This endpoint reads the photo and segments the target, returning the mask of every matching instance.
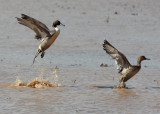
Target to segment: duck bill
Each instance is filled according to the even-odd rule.
[[[146,58],[146,60],[151,60],[148,58]]]
[[[65,26],[64,24],[60,23],[60,25]]]

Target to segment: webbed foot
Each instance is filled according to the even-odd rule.
[[[42,52],[41,57],[42,59],[44,57],[45,53],[46,52]]]

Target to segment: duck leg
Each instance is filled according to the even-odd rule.
[[[126,88],[126,86],[125,82],[120,82],[118,86],[116,87],[119,88]]]
[[[126,88],[126,83],[125,85],[124,79],[125,79],[123,75],[121,77],[120,75],[119,84],[117,87],[120,88]]]

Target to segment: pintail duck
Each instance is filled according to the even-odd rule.
[[[119,70],[120,76],[119,81],[119,85],[116,87],[121,88],[125,88],[126,86],[125,82],[129,80],[131,78],[137,73],[138,73],[141,68],[141,62],[144,60],[151,60],[149,59],[144,56],[140,56],[137,61],[137,65],[134,66],[129,63],[129,62],[125,56],[125,55],[120,52],[114,47],[106,40],[104,40],[103,48],[106,52],[107,53],[114,59],[117,65],[117,69]]]
[[[34,58],[33,63],[34,64],[35,59],[39,54],[40,52],[41,54],[41,58],[43,58],[44,57],[45,51],[46,50],[51,46],[58,36],[60,32],[60,29],[56,27],[59,25],[61,25],[66,26],[64,25],[58,20],[54,21],[53,24],[53,28],[54,28],[53,30],[49,30],[47,26],[41,22],[35,19],[24,14],[21,14],[21,18],[16,17],[18,21],[18,23],[28,27],[31,29],[36,33],[35,38],[35,39],[40,40],[41,40],[41,42],[38,47],[38,50]]]

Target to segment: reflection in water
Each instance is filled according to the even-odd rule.
[[[52,87],[56,87],[61,86],[58,75],[57,71],[58,69],[57,65],[54,69],[53,73],[52,73],[51,77],[50,77],[46,79],[43,78],[43,76],[44,70],[42,70],[40,75],[38,76],[40,77],[36,77],[34,80],[27,82],[22,82],[22,81],[18,76],[14,84],[9,85],[11,86],[15,86],[14,87],[20,86],[24,86],[34,88],[43,88]],[[51,81],[52,82],[49,81],[50,79]]]
[[[114,89],[114,86],[94,86],[92,87],[101,88],[107,88]]]

